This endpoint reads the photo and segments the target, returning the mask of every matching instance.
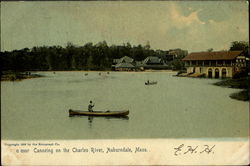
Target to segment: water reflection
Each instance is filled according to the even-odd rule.
[[[81,118],[86,119],[87,117],[89,126],[91,128],[94,121],[100,119],[98,120],[102,119],[106,119],[107,121],[114,120],[129,120],[129,117],[127,116],[80,116],[74,115],[76,116],[72,115],[69,115],[69,117],[74,118]]]
[[[94,118],[93,116],[88,116],[89,127],[91,128],[92,127],[92,123]]]

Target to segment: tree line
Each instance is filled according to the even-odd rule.
[[[129,43],[121,45],[114,45],[108,46],[105,40],[96,44],[91,43],[87,43],[83,46],[76,46],[71,43],[67,43],[67,46],[64,48],[60,46],[49,46],[33,47],[32,49],[26,48],[18,50],[9,51],[1,52],[1,66],[2,70],[24,71],[28,71],[30,70],[34,71],[63,70],[110,70],[113,60],[124,56],[128,56],[132,58],[137,61],[140,61],[144,59],[149,56],[155,56],[164,57],[167,53],[167,51],[157,50],[150,49],[149,43],[144,46],[141,45],[133,46]]]
[[[30,49],[26,48],[18,50],[0,52],[1,67],[2,71],[4,70],[21,71],[30,71],[73,70],[110,70],[112,65],[113,59],[117,59],[127,55],[137,61],[141,61],[150,56],[157,56],[168,62],[172,69],[178,70],[182,70],[185,68],[182,60],[188,53],[187,51],[179,49],[170,50],[166,51],[162,50],[154,50],[150,48],[149,42],[143,46],[142,45],[132,46],[129,42],[125,44],[121,45],[113,45],[109,46],[105,41],[95,44],[91,43],[87,43],[82,46],[76,46],[69,42],[65,48],[58,46],[48,46],[34,47]],[[249,56],[247,49],[249,48],[248,42],[242,41],[232,41],[229,49],[230,51],[239,50],[243,50],[246,56]],[[175,57],[169,53],[175,51]],[[206,51],[213,51],[212,48]]]

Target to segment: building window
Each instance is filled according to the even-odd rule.
[[[209,68],[208,71],[208,78],[212,78],[212,72],[213,72],[211,68]]]
[[[219,69],[217,67],[215,70],[215,78],[219,78]]]

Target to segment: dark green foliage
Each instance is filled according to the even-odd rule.
[[[237,93],[234,93],[230,95],[231,98],[244,101],[249,101],[250,97],[249,91],[248,90],[244,90]]]
[[[235,41],[231,43],[230,51],[243,51],[243,55],[247,57],[250,57],[250,54],[248,52],[249,47],[249,43],[245,41]]]
[[[231,98],[244,101],[248,101],[249,99],[249,95],[250,97],[249,93],[248,88],[249,90],[249,77],[247,76],[248,77],[243,77],[232,79],[225,80],[215,83],[215,85],[228,87],[231,88],[244,89],[244,90],[237,93],[234,93],[230,95]]]
[[[231,43],[230,51],[242,51],[243,50],[244,51],[245,49],[246,51],[249,46],[248,42],[244,41],[235,41]]]
[[[215,83],[215,85],[228,87],[231,88],[247,89],[248,87],[249,81],[249,77],[240,77],[242,78],[233,79],[229,79],[218,82]]]
[[[179,59],[174,59],[171,63],[172,67],[173,65],[173,70],[183,70],[184,69],[184,65],[185,65],[183,61],[182,60],[178,58]]]
[[[60,46],[50,46],[34,47],[31,49],[26,48],[19,50],[15,50],[8,52],[0,52],[1,64],[1,69],[7,71],[5,70],[20,71],[37,70],[41,71],[54,70],[110,70],[112,63],[113,59],[120,58],[124,56],[128,56],[138,61],[144,60],[148,56],[159,56],[159,57],[167,55],[167,51],[163,51],[159,52],[151,49],[149,43],[145,46],[137,45],[139,46],[132,46],[128,43],[121,45],[116,45],[108,46],[105,40],[94,45],[92,43],[88,43],[83,46],[76,46],[71,43],[67,43],[67,46],[64,48]]]
[[[241,72],[235,73],[235,76],[234,74],[233,79],[239,79],[237,78],[247,77],[248,75],[247,69],[243,69]]]

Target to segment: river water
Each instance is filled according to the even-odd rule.
[[[172,77],[176,73],[170,72],[146,72],[142,73],[126,72],[100,72],[89,72],[86,77],[84,72],[40,72],[44,77],[12,82],[1,82],[1,119],[2,139],[14,140],[53,139],[61,140],[66,139],[108,139],[131,138],[212,138],[247,137],[249,133],[249,103],[231,99],[229,95],[240,90],[219,87],[211,84],[219,80],[213,79],[201,79]],[[130,113],[127,118],[84,117],[68,117],[68,109],[87,110],[87,106],[90,100],[93,100],[95,104],[94,110],[124,110],[128,109]],[[147,80],[151,80],[158,81],[158,84],[147,86],[143,84]]]

